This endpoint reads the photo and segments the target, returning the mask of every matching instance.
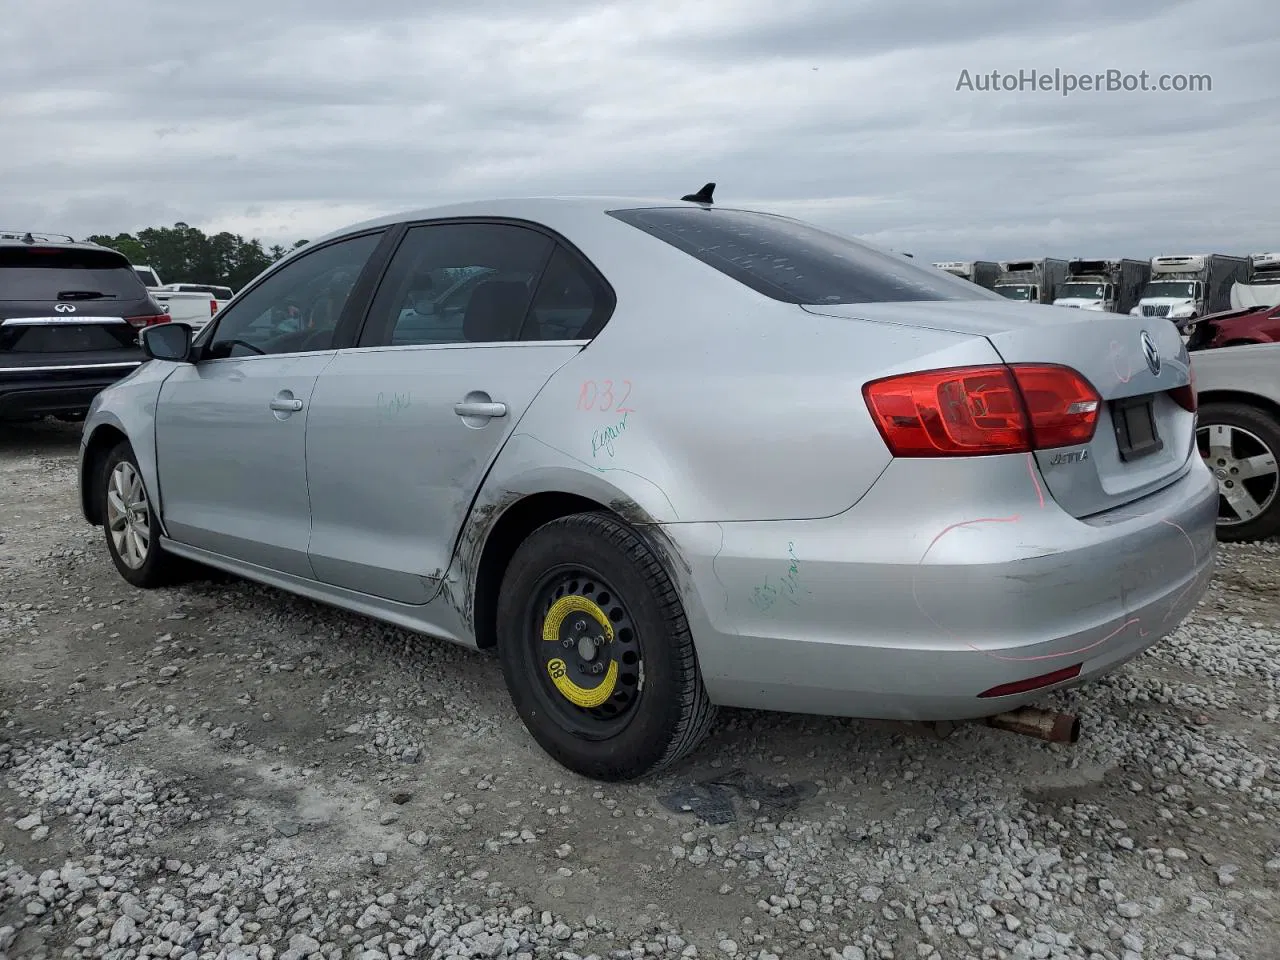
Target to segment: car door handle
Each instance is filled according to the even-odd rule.
[[[492,418],[504,417],[508,410],[504,403],[494,402],[464,401],[454,404],[454,411],[459,417]]]
[[[296,412],[302,410],[304,405],[302,400],[294,398],[287,398],[277,397],[272,400],[269,405],[270,409],[277,412]]]

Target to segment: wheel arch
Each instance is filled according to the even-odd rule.
[[[491,649],[497,645],[497,599],[504,575],[515,552],[528,536],[545,524],[569,515],[591,512],[607,513],[634,529],[645,540],[672,581],[683,595],[681,571],[688,572],[688,568],[661,526],[635,499],[607,484],[600,484],[597,489],[584,490],[577,484],[565,484],[533,491],[507,495],[473,508],[459,546],[459,577],[468,593],[461,600],[459,612],[470,622],[478,649]]]
[[[1223,389],[1212,389],[1198,394],[1198,406],[1202,409],[1206,404],[1221,403],[1235,403],[1258,408],[1274,418],[1280,423],[1280,404],[1262,395],[1241,390]]]
[[[497,643],[497,600],[503,578],[514,553],[529,535],[545,524],[572,514],[596,511],[612,512],[603,504],[589,497],[563,491],[544,491],[526,496],[509,504],[493,521],[475,563],[474,588],[471,600],[471,610],[477,647],[481,649],[492,649]]]
[[[98,495],[98,483],[107,455],[122,441],[127,441],[128,437],[119,426],[109,423],[103,423],[93,429],[86,441],[80,458],[79,485],[82,512],[86,520],[94,526],[101,526],[103,522]]]

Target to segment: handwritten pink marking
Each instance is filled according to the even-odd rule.
[[[1037,474],[1033,454],[1029,452],[1025,455],[1029,473],[1039,501],[1039,505],[1042,510],[1045,506],[1045,499]]]
[[[1015,523],[1021,520],[1020,514],[1007,517],[981,518],[958,522],[945,527],[930,543],[913,569],[912,588],[913,599],[919,611],[941,632],[958,643],[963,642],[925,610],[918,596],[918,572],[931,550],[945,535],[958,528],[984,523]],[[972,651],[1003,662],[1033,662],[1051,660],[1081,654],[1102,645],[1135,624],[1141,624],[1141,618],[1134,617],[1127,620],[1118,628],[1103,638],[1079,648],[1057,653],[1029,656],[1005,656],[981,648],[965,641],[963,645]]]
[[[918,610],[940,631],[950,638],[959,642],[953,633],[932,617],[924,607],[918,595],[918,577],[919,569],[935,545],[947,534],[956,529],[983,523],[1015,523],[1021,520],[1020,514],[1007,517],[980,518],[954,523],[946,527],[938,534],[932,540],[913,569],[912,586],[912,596]]]
[[[1132,360],[1130,359],[1126,365],[1127,372],[1121,373],[1119,361],[1121,353],[1121,348],[1119,342],[1114,340],[1110,342],[1109,352],[1110,358],[1117,376],[1122,383],[1127,383],[1132,379],[1133,371]]]
[[[1201,575],[1197,574],[1192,580],[1178,595],[1170,605],[1161,624],[1168,620],[1183,598],[1189,591],[1198,585]],[[1162,517],[1162,522],[1172,526],[1180,532],[1190,547],[1193,555],[1193,570],[1198,564],[1198,552],[1193,541],[1182,526],[1174,521]]]
[[[1109,635],[1095,642],[1076,649],[1059,653],[1025,657],[1011,657],[999,655],[981,649],[971,644],[967,645],[974,651],[983,653],[994,659],[1011,662],[1030,662],[1056,659],[1061,657],[1070,656],[1086,652],[1110,640],[1131,626],[1140,623],[1140,618],[1135,617],[1128,620]]]

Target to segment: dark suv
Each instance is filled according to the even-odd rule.
[[[91,243],[76,243],[68,236],[0,231],[0,421],[32,419],[52,415],[68,420],[82,419],[95,395],[139,366],[145,359],[138,344],[139,329],[170,319],[137,277],[129,261],[119,252]]]

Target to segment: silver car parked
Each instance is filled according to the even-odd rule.
[[[1195,351],[1193,355],[1199,390],[1197,429],[1200,452],[1217,479],[1219,494],[1218,539],[1227,542],[1265,540],[1280,534],[1280,375],[1280,343],[1260,343]]]
[[[84,516],[103,527],[118,572],[139,588],[170,581],[192,560],[452,642],[497,650],[517,711],[538,743],[566,767],[601,780],[638,777],[682,758],[707,734],[716,705],[905,720],[957,720],[990,716],[1118,667],[1170,632],[1200,598],[1212,570],[1217,486],[1195,449],[1195,395],[1187,352],[1171,323],[1010,302],[967,281],[788,218],[715,206],[706,194],[679,202],[544,199],[467,204],[372,220],[311,243],[266,270],[196,337],[178,323],[146,330],[148,364],[98,397],[86,421],[80,461]]]

